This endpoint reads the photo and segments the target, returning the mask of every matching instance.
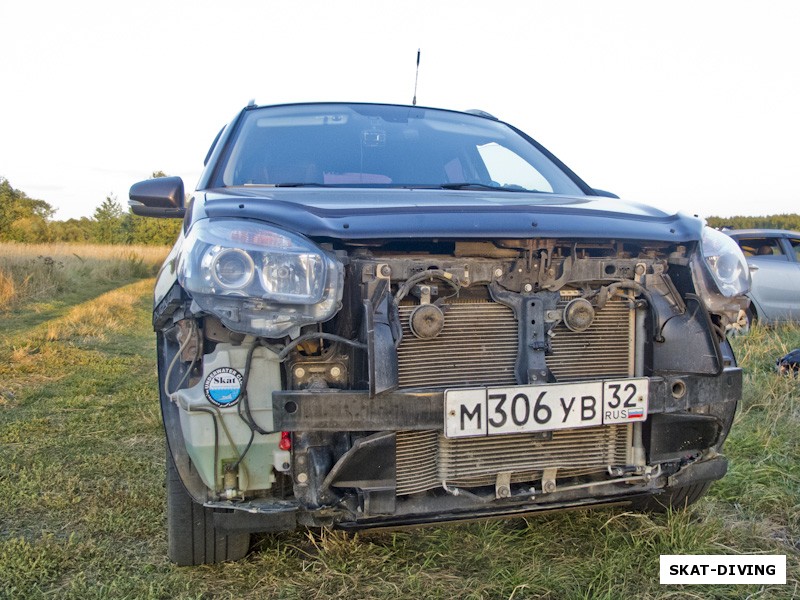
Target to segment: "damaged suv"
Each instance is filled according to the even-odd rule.
[[[174,177],[137,182],[130,190],[132,211],[138,215],[183,218],[185,226],[157,278],[153,322],[157,337],[161,406],[167,441],[168,538],[170,559],[184,566],[238,559],[247,554],[251,533],[289,530],[299,526],[333,526],[352,529],[522,515],[542,510],[613,503],[652,508],[690,504],[727,471],[722,449],[741,393],[742,376],[725,335],[747,304],[750,271],[736,242],[696,218],[665,213],[594,190],[527,134],[483,112],[353,103],[247,106],[215,139],[197,189],[185,203],[183,181]]]

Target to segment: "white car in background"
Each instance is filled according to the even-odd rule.
[[[742,250],[751,269],[752,283],[751,291],[747,294],[752,301],[747,313],[750,321],[756,319],[766,324],[800,320],[800,232],[783,230],[766,229],[726,230],[725,232],[736,241]]]

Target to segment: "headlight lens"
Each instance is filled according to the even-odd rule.
[[[721,232],[705,226],[702,237],[702,251],[705,262],[721,294],[726,297],[732,297],[744,294],[750,289],[750,277],[748,265],[742,251],[733,239]]]
[[[255,270],[254,261],[246,251],[236,248],[226,248],[216,245],[208,250],[203,258],[204,266],[220,289],[237,290],[245,287],[252,281]]]
[[[325,280],[324,263],[320,255],[308,253],[290,254],[282,254],[264,255],[260,273],[262,286],[272,298],[279,298],[289,302],[306,303],[308,298],[319,298],[324,290],[322,284]]]
[[[343,264],[302,236],[279,230],[265,224],[234,219],[197,221],[185,239],[178,263],[178,277],[181,284],[201,307],[219,318],[232,330],[269,337],[278,337],[299,332],[299,326],[328,320],[338,310],[343,288]]]

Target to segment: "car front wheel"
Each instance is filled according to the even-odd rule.
[[[173,562],[181,566],[191,566],[240,560],[248,553],[250,542],[250,533],[225,534],[217,530],[214,521],[214,510],[193,501],[182,483],[170,451],[167,448],[166,466],[168,555]]]

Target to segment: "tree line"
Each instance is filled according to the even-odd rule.
[[[778,214],[780,215],[760,216],[708,217],[707,221],[710,226],[720,229],[725,227],[733,229],[778,229],[800,231],[800,214]]]
[[[92,217],[74,218],[62,221],[53,220],[55,209],[46,201],[29,198],[25,192],[14,188],[6,178],[0,176],[0,241],[22,242],[26,243],[63,242],[115,244],[170,245],[176,238],[181,226],[180,219],[160,219],[139,217],[124,209],[114,195],[109,195],[95,210]],[[166,176],[162,171],[152,173],[153,178]]]

